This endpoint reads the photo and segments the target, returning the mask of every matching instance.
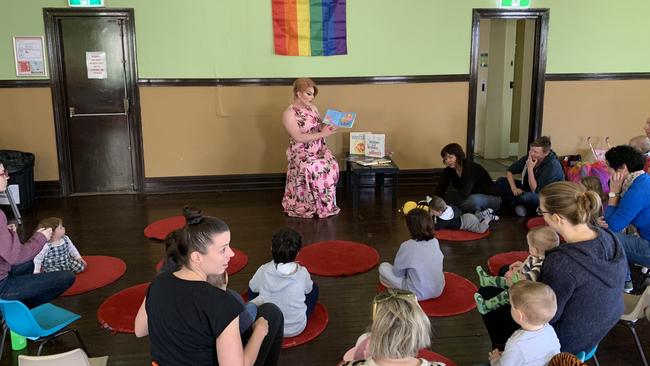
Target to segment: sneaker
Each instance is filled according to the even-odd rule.
[[[634,288],[633,286],[633,282],[631,281],[626,281],[624,287],[623,291],[628,294],[632,292]]]
[[[494,210],[490,208],[488,208],[482,211],[477,211],[475,214],[480,221],[482,221],[487,220],[488,222],[493,221],[498,221],[500,217],[494,214]]]
[[[526,217],[527,215],[527,210],[525,206],[523,205],[519,205],[515,207],[515,212],[517,216],[522,217]]]

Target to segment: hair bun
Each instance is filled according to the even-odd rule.
[[[195,207],[187,206],[186,205],[183,209],[183,214],[186,220],[187,225],[193,225],[201,223],[203,220],[203,215],[201,210]]]

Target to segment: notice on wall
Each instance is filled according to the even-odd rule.
[[[14,37],[14,51],[17,76],[47,76],[44,54],[44,39],[40,36],[35,37]]]
[[[86,57],[87,75],[88,79],[107,79],[107,78],[106,52],[86,52]]]

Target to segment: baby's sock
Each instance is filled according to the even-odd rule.
[[[486,300],[479,293],[475,293],[474,297],[477,304],[477,310],[482,314],[486,314],[499,308],[505,305],[509,304],[509,294],[507,290],[504,290],[496,296]]]
[[[502,277],[491,276],[483,270],[482,266],[476,266],[476,270],[479,277],[480,285],[482,287],[486,287],[490,286],[492,287],[507,288],[506,280]]]

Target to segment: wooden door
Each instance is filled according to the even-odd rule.
[[[140,141],[138,137],[140,132],[139,120],[133,110],[137,97],[135,90],[135,63],[129,45],[127,25],[128,17],[120,13],[107,15],[90,13],[83,15],[66,13],[53,16],[54,38],[47,43],[52,45],[53,68],[57,71],[55,106],[59,119],[58,128],[60,160],[62,188],[69,194],[80,194],[118,192],[134,192],[139,190],[142,177],[139,161]]]

